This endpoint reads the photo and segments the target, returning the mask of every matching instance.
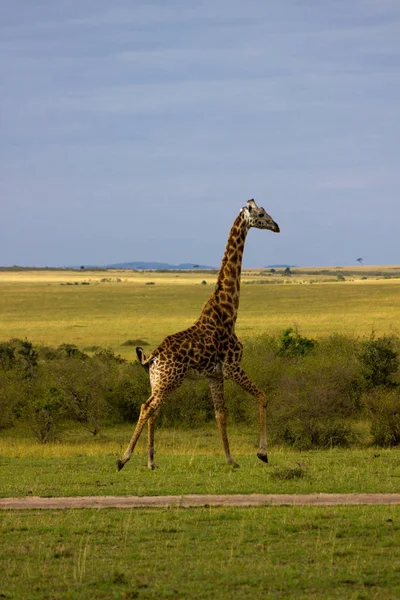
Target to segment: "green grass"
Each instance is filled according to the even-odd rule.
[[[328,508],[290,507],[128,510],[0,511],[0,598],[60,599],[207,598],[213,599],[342,598],[391,600],[400,597],[400,570],[397,559],[400,549],[400,506],[362,507]],[[269,466],[256,460],[257,430],[230,428],[231,448],[242,468],[233,469],[225,465],[220,438],[214,426],[192,431],[160,429],[156,434],[156,471],[146,469],[145,434],[141,439],[134,457],[119,474],[114,464],[127,445],[133,428],[124,427],[106,429],[95,439],[81,433],[64,432],[64,443],[41,446],[14,429],[0,433],[0,496],[56,496],[93,495],[227,493],[398,492],[400,485],[400,455],[398,450],[356,449],[298,452],[271,446]],[[122,343],[138,338],[155,347],[165,336],[192,324],[213,289],[215,274],[102,273],[52,272],[0,273],[0,341],[20,336],[38,344],[74,343],[79,347],[109,347],[131,359],[135,349]],[[284,280],[280,274],[263,278],[274,285],[243,285],[237,332],[243,339],[263,332],[280,333],[289,326],[298,326],[303,336],[316,337],[334,332],[355,335],[385,334],[397,330],[400,280],[376,280],[376,275],[364,267],[361,272],[369,279],[334,283],[327,273],[300,274]],[[259,273],[243,272],[244,281],[261,281]],[[90,280],[90,285],[66,285]]]
[[[225,600],[229,598],[242,599],[310,598],[339,599],[347,598],[393,600],[400,596],[400,507],[293,508],[287,507],[235,509],[231,508],[116,510],[85,510],[0,512],[0,597],[11,599],[104,599],[164,598]]]
[[[50,271],[45,273],[37,272],[0,273],[0,340],[7,340],[13,337],[27,338],[34,343],[56,346],[62,343],[73,343],[82,348],[96,346],[112,348],[128,358],[134,358],[134,348],[122,345],[129,339],[142,339],[152,347],[160,343],[165,336],[191,325],[201,312],[202,307],[212,292],[215,274],[119,273],[120,281],[100,282],[110,274]],[[369,335],[373,329],[378,334],[389,333],[397,328],[400,297],[400,279],[372,279],[329,283],[313,278],[320,283],[310,285],[310,275],[284,279],[279,274],[273,278],[244,271],[237,331],[241,338],[251,337],[263,332],[280,333],[289,326],[297,326],[303,335],[312,337],[336,333]],[[286,281],[281,285],[245,285],[246,281]],[[77,283],[90,279],[90,285],[64,285],[71,280]],[[152,287],[145,284],[150,278],[156,282]],[[200,284],[205,277],[209,285]]]
[[[269,449],[270,462],[267,466],[256,458],[257,436],[255,429],[230,428],[232,452],[242,468],[234,469],[225,464],[220,437],[215,426],[191,431],[183,430],[159,429],[156,433],[156,470],[147,470],[146,436],[142,435],[136,452],[121,472],[117,473],[115,464],[128,442],[133,429],[125,427],[107,429],[101,438],[92,440],[84,436],[63,444],[39,445],[28,439],[3,436],[0,440],[0,497],[33,495],[46,496],[110,495],[229,494],[274,493],[310,493],[315,492],[348,493],[399,492],[400,482],[400,453],[396,450],[358,449],[339,449],[303,452],[275,447]]]

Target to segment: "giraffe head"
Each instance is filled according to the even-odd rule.
[[[264,208],[258,207],[253,198],[247,201],[247,205],[242,210],[245,214],[248,223],[248,227],[254,227],[260,229],[267,229],[277,233],[279,233],[280,229],[278,225],[265,210]]]

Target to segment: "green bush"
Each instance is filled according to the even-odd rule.
[[[386,386],[390,386],[394,384],[393,380],[393,376],[397,371],[399,367],[399,363],[398,352],[396,346],[396,340],[394,336],[383,336],[377,339],[373,334],[369,339],[363,342],[359,356],[362,364],[365,379],[369,387]]]
[[[136,362],[131,364],[126,362],[119,365],[118,369],[114,370],[113,377],[109,382],[109,386],[105,394],[106,400],[110,408],[109,415],[112,421],[121,422],[135,422],[139,416],[141,406],[148,398],[150,394],[150,387],[148,374],[144,368]]]
[[[26,404],[25,409],[29,426],[37,439],[41,443],[47,443],[59,439],[61,425],[63,420],[64,406],[64,398],[62,392],[56,388],[50,388],[43,391],[43,393],[36,395]]]
[[[15,349],[10,343],[4,342],[0,342],[0,368],[2,371],[6,371],[10,370],[13,366],[15,361]]]
[[[11,427],[15,420],[16,414],[16,410],[20,397],[22,391],[25,384],[21,382],[17,374],[13,371],[0,368],[0,429]]]
[[[23,340],[15,338],[7,342],[2,342],[0,345],[0,362],[3,369],[12,369],[19,372],[22,377],[26,377],[28,378],[32,376],[37,366],[38,354],[32,343],[27,340]]]
[[[118,377],[119,368],[125,361],[108,350],[102,350],[91,357],[78,353],[68,353],[67,356],[52,361],[51,367],[54,373],[58,385],[63,392],[65,399],[65,411],[69,418],[81,424],[94,435],[98,433],[105,423],[110,420],[111,408],[106,395],[113,387]]]
[[[47,368],[46,364],[39,364],[34,377],[27,382],[22,390],[22,395],[18,407],[18,415],[28,426],[38,441],[42,443],[47,443],[59,439],[65,415],[65,397],[63,391],[58,385],[53,372]]]
[[[361,395],[363,387],[361,370],[356,351],[358,345],[354,340],[340,336],[329,336],[313,346],[306,344],[302,345],[302,350],[297,354],[297,344],[288,343],[282,353],[282,339],[260,338],[259,344],[253,342],[245,347],[245,367],[253,381],[269,395],[268,422],[269,436],[274,442],[289,444],[299,448],[347,446],[356,442],[349,420],[359,415],[362,409]],[[282,338],[293,337],[287,329]]]
[[[182,386],[172,393],[163,406],[160,415],[160,423],[167,426],[180,426],[195,427],[201,425],[214,419],[214,411],[213,404],[207,381],[201,380],[199,381],[185,381]]]
[[[244,347],[243,366],[250,378],[269,397],[268,422],[269,439],[300,448],[322,448],[351,445],[357,441],[351,424],[357,420],[369,418],[374,444],[393,446],[399,444],[399,359],[400,339],[395,336],[372,337],[367,340],[352,337],[333,335],[319,339],[318,343],[289,328],[280,335],[262,335],[246,341]],[[58,348],[34,347],[28,340],[14,340],[0,343],[0,428],[11,427],[18,420],[27,422],[38,440],[46,442],[60,437],[64,423],[73,421],[85,427],[95,435],[105,425],[117,422],[136,422],[142,405],[150,396],[149,374],[138,362],[130,363],[108,349],[100,349],[90,356],[72,344],[62,344]],[[214,419],[214,408],[207,380],[196,382],[188,381],[171,395],[161,409],[160,425],[196,427]],[[257,430],[259,417],[258,402],[233,382],[227,381],[225,387],[226,404],[230,420],[239,423],[248,423]]]
[[[289,357],[299,356],[303,356],[307,354],[314,348],[315,344],[315,340],[309,339],[302,336],[296,331],[291,328],[289,328],[284,331],[280,341],[280,347],[278,351],[278,355]]]
[[[10,427],[14,422],[16,417],[20,414],[30,387],[36,375],[38,354],[31,343],[26,340],[14,339],[9,341],[0,343],[0,428]]]
[[[143,368],[138,365],[131,365],[110,350],[101,349],[92,356],[86,354],[72,344],[63,344],[56,348],[43,347],[36,349],[29,342],[13,341],[0,345],[0,427],[11,426],[16,418],[27,422],[38,440],[44,443],[58,438],[64,421],[74,421],[84,426],[95,436],[106,423],[137,418],[142,403],[148,396],[148,378]]]
[[[371,425],[371,433],[375,444],[384,447],[400,446],[400,392],[399,388],[386,389],[380,388],[366,396],[365,401],[370,413]]]

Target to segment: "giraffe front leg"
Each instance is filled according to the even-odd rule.
[[[239,364],[235,363],[224,366],[224,372],[226,376],[234,381],[246,391],[258,400],[259,404],[260,426],[260,444],[257,456],[263,462],[268,463],[267,446],[267,438],[266,429],[267,417],[266,413],[268,404],[268,400],[264,392],[257,387],[249,378]]]
[[[266,413],[268,401],[264,393],[260,391],[259,401],[260,423],[260,447],[257,456],[262,462],[268,463],[267,447],[266,424]]]
[[[230,448],[226,428],[226,411],[224,397],[223,378],[219,379],[209,379],[209,384],[214,405],[217,425],[221,435],[226,458],[227,464],[231,465],[235,468],[239,468],[239,464],[234,460],[230,452]]]

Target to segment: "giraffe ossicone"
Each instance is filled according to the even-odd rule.
[[[148,427],[148,468],[154,469],[154,431],[157,415],[171,392],[180,386],[185,378],[208,378],[218,427],[221,435],[227,463],[235,467],[239,466],[231,455],[226,428],[226,412],[224,396],[224,380],[231,379],[258,400],[260,417],[260,443],[257,455],[260,460],[267,463],[266,414],[268,400],[264,392],[252,383],[240,365],[242,354],[242,345],[235,333],[235,325],[239,306],[241,270],[244,247],[247,234],[250,228],[264,229],[279,233],[279,226],[266,211],[251,199],[240,211],[231,228],[214,291],[204,307],[197,321],[189,328],[166,337],[162,343],[147,357],[139,346],[136,350],[139,362],[149,371],[151,394],[149,398],[141,407],[140,415],[132,437],[126,450],[121,459],[117,461],[117,467],[120,471],[131,456],[146,422]]]

